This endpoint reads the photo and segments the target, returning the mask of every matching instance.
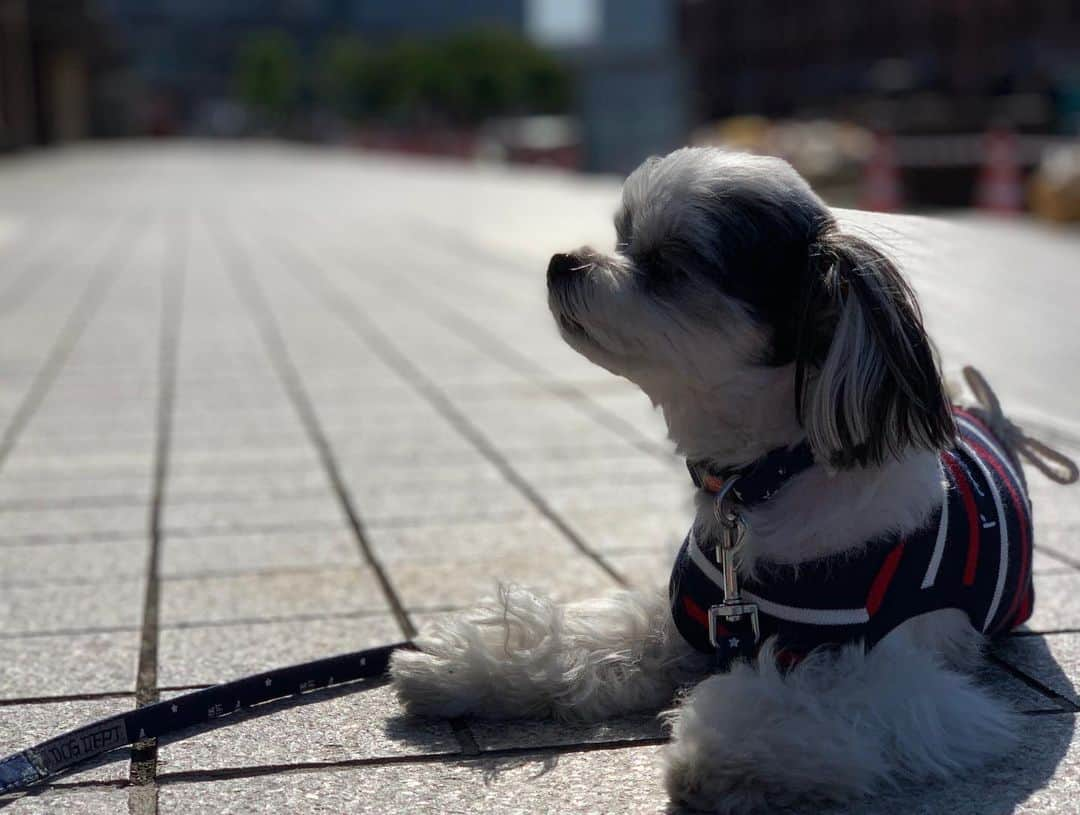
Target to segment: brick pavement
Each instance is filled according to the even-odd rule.
[[[469,604],[503,578],[575,600],[623,585],[663,583],[690,514],[688,482],[644,396],[576,357],[559,342],[545,312],[543,254],[594,234],[603,238],[617,187],[612,181],[482,170],[282,148],[184,145],[87,149],[8,160],[0,168],[0,355],[0,754],[136,704],[267,668],[406,637],[434,615]],[[233,726],[151,746],[2,803],[12,812],[505,812],[666,812],[656,755],[664,735],[651,715],[575,728],[540,722],[418,721],[404,717],[387,687],[356,694],[335,691],[273,704]],[[1073,735],[1080,667],[1080,495],[1039,486],[1038,608],[1030,630],[1002,645],[984,678],[1024,710],[1025,743],[1008,769],[954,785],[900,791],[859,812],[1074,812],[1080,747]],[[1057,237],[1064,265],[1080,257],[1076,244]]]

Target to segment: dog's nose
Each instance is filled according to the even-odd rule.
[[[555,283],[558,279],[568,277],[580,264],[575,256],[567,254],[558,253],[553,255],[549,263],[547,274],[548,285]]]

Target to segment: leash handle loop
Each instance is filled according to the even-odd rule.
[[[965,366],[962,370],[965,380],[980,406],[977,411],[995,435],[1014,455],[1021,456],[1052,481],[1066,485],[1076,482],[1080,476],[1080,470],[1072,459],[1041,441],[1025,434],[1022,429],[1004,415],[998,397],[980,371],[972,366]]]

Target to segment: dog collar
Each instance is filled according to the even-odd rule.
[[[776,448],[750,463],[737,467],[714,468],[707,460],[687,461],[688,470],[696,487],[714,495],[721,494],[726,483],[737,476],[737,483],[732,485],[730,493],[736,503],[743,508],[750,508],[766,502],[776,495],[791,479],[814,466],[815,460],[808,441],[804,440],[792,446]]]

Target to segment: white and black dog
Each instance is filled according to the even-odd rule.
[[[672,799],[713,812],[748,812],[806,800],[843,800],[885,784],[959,773],[1005,751],[1018,731],[1012,711],[969,676],[985,640],[1026,620],[1032,607],[1030,509],[1020,466],[1002,435],[1016,430],[999,416],[950,408],[912,290],[886,255],[864,240],[843,233],[827,207],[793,169],[780,159],[687,148],[646,162],[624,184],[614,256],[586,249],[553,257],[548,272],[549,305],[564,339],[587,358],[639,385],[659,408],[699,487],[695,520],[665,594],[623,594],[563,607],[518,587],[504,587],[496,603],[440,623],[418,640],[421,652],[398,652],[391,667],[396,690],[409,712],[439,716],[536,717],[588,720],[677,705],[666,714],[674,735],[666,754],[667,785]],[[730,545],[741,606],[726,609],[718,541]]]

